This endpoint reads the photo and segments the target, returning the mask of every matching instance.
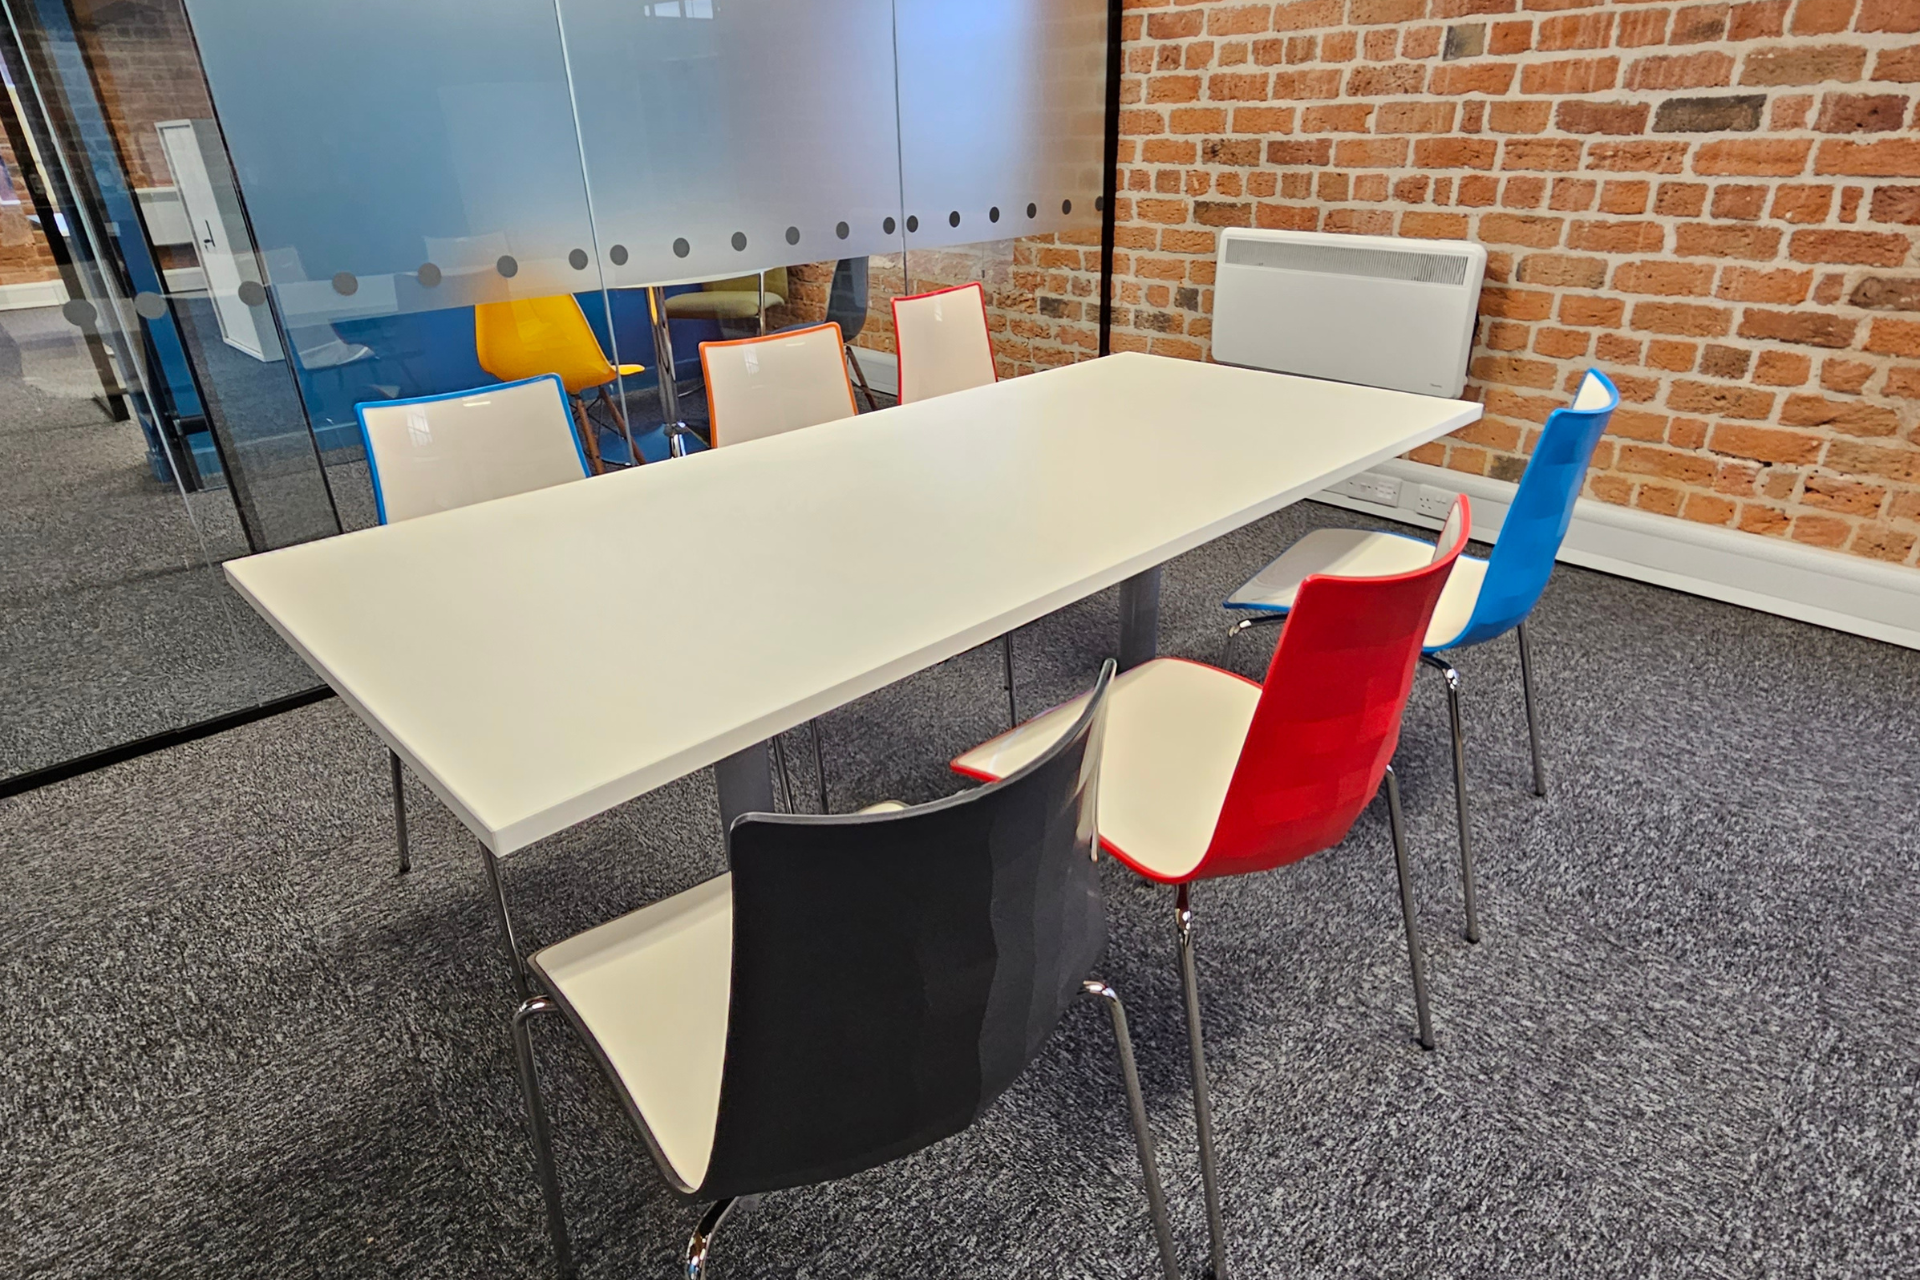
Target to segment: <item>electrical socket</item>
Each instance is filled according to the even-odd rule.
[[[1432,486],[1423,484],[1419,487],[1415,500],[1415,507],[1419,514],[1439,520],[1446,520],[1458,495],[1452,492]]]
[[[1402,484],[1398,479],[1369,472],[1364,472],[1331,487],[1332,491],[1360,500],[1391,508],[1399,505]]]

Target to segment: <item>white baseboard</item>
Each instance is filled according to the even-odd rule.
[[[1581,498],[1558,559],[1566,562],[1911,648],[1920,648],[1920,571],[1774,538],[1663,516]],[[1364,488],[1368,479],[1399,483],[1396,506],[1328,490],[1316,495],[1318,501],[1437,529],[1442,521],[1418,510],[1422,485],[1449,493],[1465,492],[1474,504],[1474,538],[1489,542],[1497,535],[1516,485],[1396,458],[1355,479]]]
[[[0,285],[0,311],[15,310],[62,305],[69,299],[63,281],[57,278],[53,280]]]

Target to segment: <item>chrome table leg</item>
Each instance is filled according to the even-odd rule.
[[[410,848],[404,797],[402,764],[398,754],[389,750],[396,841],[399,858],[399,872],[406,875],[411,869]]]
[[[516,992],[523,1001],[529,997],[530,991],[527,971],[518,949],[501,881],[496,856],[483,842],[479,846],[493,899],[502,944],[507,954]]]

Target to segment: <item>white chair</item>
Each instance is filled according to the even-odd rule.
[[[901,405],[997,382],[997,374],[987,322],[983,286],[978,282],[892,299],[898,363],[898,398]],[[1002,636],[1004,686],[1008,701],[1010,726],[1019,722],[1015,694],[1011,632]]]
[[[899,373],[898,400],[905,404],[997,382],[997,373],[987,323],[983,285],[976,283],[892,299]]]
[[[839,324],[831,322],[741,340],[702,342],[700,352],[710,414],[710,442],[714,448],[728,447],[854,416],[858,413],[846,367],[845,344]],[[829,809],[818,721],[809,720],[822,813]],[[782,739],[774,739],[775,753],[789,810],[793,809],[794,788]]]
[[[858,412],[845,364],[844,343],[838,323],[828,323],[740,340],[703,342],[699,350],[708,393],[711,444],[717,449],[854,416]]]
[[[573,426],[563,383],[550,374],[492,387],[422,398],[362,403],[355,406],[369,468],[380,524],[384,525],[585,478],[591,473]],[[389,751],[400,872],[411,870],[399,756]]]

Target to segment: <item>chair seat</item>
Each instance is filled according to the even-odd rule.
[[[1355,577],[1380,577],[1415,571],[1433,561],[1433,544],[1398,533],[1344,529],[1320,529],[1300,539],[1227,598],[1225,607],[1248,611],[1285,612],[1291,608],[1300,584],[1313,574]],[[1444,649],[1464,632],[1471,618],[1487,568],[1487,561],[1462,554],[1456,561],[1430,623],[1423,647],[1430,651]]]
[[[666,312],[670,318],[689,319],[737,320],[756,317],[760,313],[762,296],[768,308],[784,305],[784,297],[769,290],[763,295],[758,291],[723,291],[701,290],[674,295],[666,299]]]
[[[716,1128],[729,1016],[732,933],[731,875],[723,874],[696,887],[613,920],[535,953],[528,963],[596,1048],[674,1176],[687,1188],[699,1187],[706,1174]]]
[[[1114,855],[1150,878],[1173,882],[1187,878],[1207,850],[1261,691],[1259,684],[1212,667],[1180,659],[1159,658],[1128,671],[1114,680],[1107,707],[1097,799],[1097,823],[1102,844]],[[1032,760],[1072,727],[1087,699],[1083,697],[1050,710],[956,758],[953,770],[984,781],[1000,780]]]

